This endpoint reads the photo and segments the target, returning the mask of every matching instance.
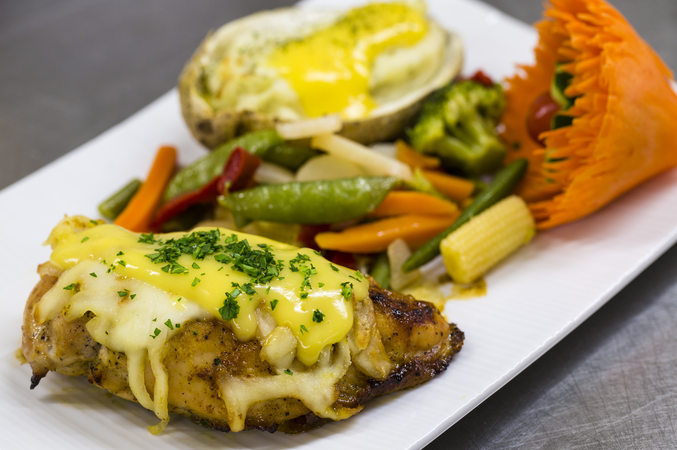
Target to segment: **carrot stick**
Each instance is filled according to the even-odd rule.
[[[391,191],[377,208],[369,214],[373,217],[385,217],[409,214],[418,214],[438,216],[445,216],[458,214],[459,210],[456,204],[432,195],[416,191]]]
[[[131,200],[127,206],[114,222],[115,224],[136,232],[141,232],[148,231],[155,209],[159,202],[166,186],[174,169],[176,158],[176,148],[169,146],[164,146],[159,148],[145,182]]]
[[[434,216],[415,214],[409,214],[385,219],[348,228],[340,232],[326,232],[317,234],[315,240],[319,247],[323,249],[337,250],[356,253],[372,253],[384,251],[396,239],[401,238],[409,245],[413,247],[421,245],[451,225],[456,219],[457,215],[441,216]]]
[[[475,189],[475,185],[472,181],[462,178],[435,171],[423,170],[422,172],[424,177],[431,183],[436,190],[455,201],[461,203],[468,199]]]
[[[426,169],[434,169],[440,167],[440,161],[438,158],[424,155],[413,149],[402,140],[398,140],[396,143],[396,155],[398,160],[408,165],[413,169],[419,168]]]

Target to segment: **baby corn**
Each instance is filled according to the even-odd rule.
[[[523,245],[529,242],[534,234],[534,221],[524,201],[519,196],[510,196],[486,210],[452,233],[441,242],[440,249],[448,272],[454,281],[462,283],[472,282],[485,273],[496,264]]]

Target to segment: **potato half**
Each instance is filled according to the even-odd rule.
[[[314,23],[329,24],[341,12],[312,10],[293,8],[283,8],[254,14],[227,24],[207,36],[185,66],[179,81],[179,93],[183,117],[195,138],[207,147],[212,148],[240,134],[253,130],[272,127],[276,122],[287,122],[307,118],[283,113],[293,108],[278,108],[282,113],[271,113],[269,108],[247,107],[247,100],[237,101],[242,107],[221,104],[210,89],[224,70],[219,65],[223,57],[236,58],[230,46],[245,46],[242,42],[243,36],[257,36],[265,30],[266,39],[282,41],[299,38],[290,34],[297,32],[310,34]],[[342,135],[365,144],[393,139],[398,136],[406,125],[418,112],[421,102],[429,93],[454,79],[461,69],[463,58],[463,45],[459,36],[430,21],[426,39],[434,39],[439,47],[427,57],[420,48],[394,49],[378,56],[373,66],[372,76],[399,77],[394,83],[390,80],[386,87],[370,91],[378,106],[364,118],[344,121]],[[250,54],[261,54],[264,59],[266,49],[254,41],[248,49]],[[275,92],[272,97],[288,98],[284,81],[267,82],[282,86],[283,93]],[[251,60],[244,63],[243,74],[257,70]],[[281,28],[281,37],[270,38],[272,27]],[[413,65],[416,73],[404,72],[413,68],[407,58],[419,58]],[[378,67],[387,67],[385,72]]]

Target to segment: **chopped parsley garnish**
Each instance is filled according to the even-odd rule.
[[[168,327],[171,330],[175,329],[172,323],[171,319],[166,319],[168,320],[164,322],[164,325]]]
[[[294,272],[298,272],[299,270],[299,265],[305,262],[310,262],[311,258],[307,255],[302,254],[297,252],[297,256],[289,261],[289,266],[291,271]]]
[[[246,283],[240,286],[239,286],[244,293],[251,296],[256,294],[256,292],[252,284],[250,283]],[[238,283],[234,283],[232,284],[236,284]]]
[[[188,272],[186,268],[178,263],[174,262],[173,262],[162,267],[161,270],[167,273],[175,274],[179,274],[186,273]]]
[[[213,361],[213,365],[215,366],[219,366],[221,362],[220,358],[214,358]]]
[[[202,260],[208,256],[213,256],[214,260],[223,264],[230,264],[232,269],[250,275],[252,283],[259,284],[266,284],[279,275],[282,268],[282,261],[276,260],[268,245],[259,245],[253,250],[246,239],[239,240],[237,235],[233,234],[222,239],[218,228],[206,231],[196,231],[176,239],[170,239],[165,241],[158,239],[144,238],[144,242],[150,241],[160,245],[151,253],[146,255],[154,264],[165,264],[161,269],[167,273],[178,274],[188,272],[177,260],[183,255],[188,255],[197,260]],[[192,263],[192,268],[199,268],[198,263]]]
[[[161,330],[158,328],[155,328],[153,332],[154,333],[149,336],[154,339],[161,333]]]
[[[191,284],[192,287],[195,287],[200,281],[200,279],[196,277],[195,277]]]
[[[97,278],[97,274],[95,272],[91,272],[89,275],[92,277]]]
[[[275,310],[276,307],[279,301],[278,299],[275,299],[270,302],[270,304],[271,310]]]
[[[123,251],[119,251],[116,255],[116,256],[120,256],[124,255],[124,252]]]
[[[316,267],[312,264],[311,259],[308,255],[297,253],[297,256],[289,261],[289,267],[292,272],[300,272],[304,277],[300,287],[301,292],[302,290],[301,298],[306,298],[308,293],[303,293],[304,290],[313,289],[309,278],[317,273]]]
[[[138,241],[140,243],[152,244],[156,243],[153,233],[142,233],[139,238]]]
[[[226,298],[223,303],[223,306],[218,310],[223,320],[229,321],[235,319],[238,315],[240,310],[240,306],[236,299],[241,293],[241,292],[236,286],[230,293],[226,293]]]
[[[319,288],[321,288],[325,286],[325,283],[321,282],[319,282],[318,285]]]
[[[86,236],[82,238],[81,243],[84,243],[90,239],[88,236]]]
[[[331,263],[329,264],[332,270],[336,272],[340,271],[339,270],[338,267],[337,267],[333,264]]]
[[[195,269],[200,269],[200,266],[195,262],[192,263],[192,268]]]
[[[125,297],[129,295],[129,290],[125,289],[126,290],[118,291],[117,290],[117,294],[121,297]]]
[[[359,278],[351,274],[350,276],[349,274],[349,278],[351,278],[359,282],[361,281],[361,277],[359,277]]]
[[[305,325],[301,324],[303,325],[300,325],[300,333],[303,334],[308,332],[308,330]]]
[[[308,297],[308,293],[307,292],[304,292],[300,293],[300,298],[303,299],[304,299]]]
[[[63,288],[65,290],[74,290],[75,286],[76,286],[75,283],[72,283],[68,285]]]
[[[346,300],[350,300],[352,296],[353,284],[350,282],[345,282],[341,283],[342,290],[341,288],[341,294],[344,298]]]
[[[136,296],[136,294],[131,294],[130,297],[130,299],[134,299]]]
[[[99,222],[95,220],[91,219],[90,220],[90,224],[91,224],[95,226],[99,225]]]
[[[313,316],[312,318],[313,322],[320,323],[324,320],[325,314],[320,311],[319,309],[315,309],[313,312]]]
[[[126,267],[126,262],[123,260],[118,260],[117,263],[122,266],[125,267]]]
[[[288,375],[293,375],[293,371],[287,368],[287,369],[284,370],[284,373]]]

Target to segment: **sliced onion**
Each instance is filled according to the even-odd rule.
[[[322,117],[286,123],[282,122],[276,125],[276,130],[281,137],[286,140],[290,140],[310,138],[317,135],[334,133],[340,131],[343,125],[341,118],[337,115],[328,115]]]
[[[390,244],[387,249],[387,252],[390,264],[391,272],[390,284],[392,289],[399,291],[408,285],[416,281],[420,278],[421,274],[418,269],[406,273],[402,271],[402,266],[412,253],[405,241],[401,239],[397,239]]]
[[[330,134],[323,134],[313,138],[311,142],[311,146],[318,149],[323,150],[332,155],[350,161],[363,167],[371,174],[376,175],[393,176],[409,182],[413,177],[411,169],[405,164],[399,161],[378,153],[363,145],[338,135]]]
[[[262,162],[253,176],[254,181],[261,184],[277,184],[291,182],[295,180],[294,174],[290,171],[275,164],[264,162]]]
[[[354,177],[368,174],[367,172],[358,165],[344,159],[331,155],[321,155],[311,159],[298,169],[296,176],[296,181],[306,181]]]

